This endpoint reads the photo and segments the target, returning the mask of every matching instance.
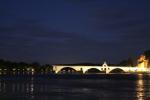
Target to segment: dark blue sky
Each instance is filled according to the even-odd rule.
[[[23,61],[30,62],[37,61],[41,63],[47,63],[51,64],[56,63],[68,63],[87,62],[100,63],[105,60],[111,63],[116,63],[120,61],[129,57],[137,58],[144,50],[150,49],[150,0],[1,0],[0,3],[0,58],[15,61]]]

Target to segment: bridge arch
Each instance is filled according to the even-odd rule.
[[[102,73],[102,71],[97,68],[90,68],[86,70],[85,73],[92,73],[90,74],[95,73]]]
[[[78,72],[73,68],[69,67],[65,67],[61,69],[57,72],[63,74],[64,73],[66,74],[69,73],[67,74],[76,73]]]
[[[112,69],[109,73],[125,73],[125,71],[123,69],[119,68],[114,68],[116,69]]]

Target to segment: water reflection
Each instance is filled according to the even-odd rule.
[[[0,100],[3,99],[10,99],[11,97],[16,98],[11,100],[15,100],[19,98],[27,98],[34,99],[34,79],[33,77],[30,79],[28,79],[24,81],[20,79],[18,79],[12,80],[8,78],[9,79],[5,78],[7,79],[0,79]]]
[[[138,79],[136,83],[137,87],[136,85],[137,96],[137,100],[144,100],[144,83],[143,76],[144,75],[140,74],[138,75]]]
[[[0,78],[0,91],[1,93],[5,93],[6,91],[6,83],[2,80]],[[3,82],[2,83],[2,81],[3,81]]]
[[[140,74],[141,75],[137,75],[138,79],[130,79],[110,79],[112,80],[104,79],[69,79],[49,79],[49,77],[38,77],[28,76],[4,77],[0,77],[0,100],[50,100],[79,100],[81,99],[86,100],[92,100],[90,99],[97,100],[111,100],[109,99],[118,100],[143,100],[149,98],[150,92],[149,87],[150,89],[149,81],[150,83],[149,79],[147,80],[146,80],[142,77],[146,77]]]

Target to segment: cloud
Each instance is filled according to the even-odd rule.
[[[140,39],[150,39],[150,28],[149,30],[150,22],[150,12],[149,14],[150,7],[146,5],[141,5],[145,3],[137,3],[136,5],[132,3],[128,3],[130,4],[123,4],[119,5],[115,4],[107,5],[93,8],[92,9],[90,13],[91,13],[91,23],[93,23],[92,26],[94,26],[93,29],[100,33],[106,33],[106,35],[110,35],[118,36],[122,39],[129,39],[134,41],[139,39],[139,41],[141,41]]]
[[[44,62],[44,58],[47,62],[48,58],[53,62],[57,62],[58,61],[55,59],[63,59],[60,61],[65,62],[70,61],[72,58],[72,62],[76,60],[77,61],[82,59],[88,55],[94,56],[91,54],[95,52],[95,51],[100,50],[101,46],[105,46],[105,43],[100,43],[97,41],[85,36],[82,34],[71,33],[51,29],[47,29],[42,26],[39,21],[31,20],[18,20],[16,23],[8,26],[1,26],[0,29],[0,48],[1,50],[0,55],[3,57],[13,58],[16,59],[20,58],[21,59],[33,59],[37,61],[40,60]],[[64,56],[67,57],[63,60]],[[40,59],[43,58],[42,60]]]
[[[94,39],[97,41],[102,42],[106,42],[105,44],[107,44],[107,42],[117,42],[126,43],[126,41],[131,42],[133,41],[140,42],[145,40],[150,42],[150,32],[149,28],[150,24],[150,15],[149,11],[150,9],[149,4],[150,2],[146,0],[140,1],[142,0],[128,0],[124,1],[116,0],[93,0],[86,0],[88,1],[82,0],[76,0],[78,1],[70,0],[72,1],[68,0],[71,2],[78,5],[77,7],[83,8],[85,12],[82,13],[88,13],[85,19],[88,17],[87,22],[88,20],[89,29],[93,33],[90,35],[90,38]]]
[[[8,27],[1,27],[0,30],[0,48],[5,48],[5,49],[13,51],[15,53],[21,52],[20,55],[23,55],[23,51],[24,52],[28,55],[32,55],[36,56],[41,54],[42,57],[42,54],[40,53],[43,53],[43,55],[50,54],[54,57],[55,55],[58,59],[60,56],[67,55],[65,56],[69,58],[65,58],[68,59],[72,56],[80,56],[76,58],[79,58],[84,55],[85,56],[89,55],[94,56],[97,52],[104,51],[104,49],[108,49],[109,50],[112,46],[113,44],[113,47],[118,46],[112,43],[108,43],[99,41],[97,39],[91,38],[82,34],[71,33],[59,31],[58,30],[46,29],[42,26],[41,25],[40,23],[41,22],[29,20],[31,21],[18,21],[19,23],[12,25]]]
[[[0,33],[1,43],[3,42],[7,44],[11,44],[14,45],[14,44],[18,45],[18,44],[22,45],[26,44],[27,45],[35,44],[35,45],[44,43],[49,44],[51,44],[51,46],[56,45],[70,45],[72,43],[77,44],[84,43],[84,41],[89,41],[86,38],[81,35],[80,35],[73,33],[69,33],[56,30],[50,29],[46,29],[42,26],[41,25],[38,21],[32,20],[24,20],[22,21],[18,20],[15,24],[7,26],[1,26],[0,29]]]
[[[143,48],[148,45],[143,46],[144,43],[148,44],[150,41],[150,28],[149,30],[150,22],[150,18],[149,9],[150,11],[149,2],[145,3],[145,0],[141,1],[142,0],[124,0],[126,1],[115,0],[64,0],[65,2],[61,1],[61,4],[58,3],[58,5],[66,4],[65,9],[63,9],[64,12],[61,11],[61,7],[55,12],[59,14],[56,14],[57,18],[53,21],[54,16],[50,13],[44,12],[44,9],[40,9],[44,14],[37,17],[39,14],[37,9],[33,6],[37,12],[33,13],[33,17],[27,10],[27,16],[29,19],[30,17],[34,18],[36,17],[41,20],[25,19],[20,19],[16,20],[16,18],[9,16],[6,24],[0,24],[0,41],[1,55],[7,54],[12,51],[14,55],[20,52],[20,55],[32,55],[36,58],[39,54],[39,60],[42,55],[43,58],[49,56],[56,58],[51,60],[56,62],[58,58],[62,62],[65,55],[66,61],[70,59],[76,59],[80,60],[87,58],[90,62],[91,59],[107,57],[110,58],[114,55],[117,59],[122,55],[128,56],[123,52],[134,53],[137,49],[134,48]],[[47,25],[62,29],[63,30],[56,30],[48,28],[43,25]],[[25,17],[22,12],[18,15],[18,11],[12,9],[14,13],[21,17],[22,14]],[[64,13],[69,10],[74,15]],[[1,15],[7,15],[7,10],[5,10]],[[45,14],[46,13],[47,19],[42,19]],[[26,11],[23,7],[20,11]],[[76,23],[76,19],[80,21],[79,23]],[[0,19],[4,22],[6,20]],[[73,3],[70,6],[69,3]],[[57,25],[51,25],[55,23]],[[52,8],[53,8],[53,6],[49,6]],[[62,19],[61,15],[64,17]],[[90,58],[88,59],[88,54]],[[66,7],[72,8],[70,9]],[[39,21],[42,20],[43,22]]]

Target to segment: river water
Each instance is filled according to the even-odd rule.
[[[99,75],[100,77],[83,77],[73,78],[77,76],[75,76],[67,78],[62,76],[60,78],[59,76],[55,77],[47,75],[45,76],[16,76],[0,76],[0,100],[150,100],[150,75],[147,74],[145,75],[140,74],[132,75],[129,74],[127,75],[120,74],[114,75],[113,74],[108,76],[104,75]]]

